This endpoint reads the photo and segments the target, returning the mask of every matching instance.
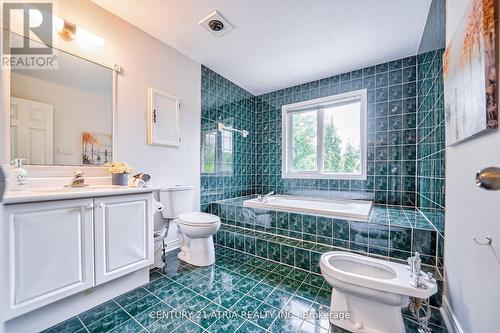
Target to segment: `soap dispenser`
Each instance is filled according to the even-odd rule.
[[[27,172],[26,170],[22,168],[22,162],[26,160],[17,158],[13,160],[13,163],[15,167],[10,171],[9,179],[10,187],[9,185],[9,190],[14,191],[20,191],[27,190]]]

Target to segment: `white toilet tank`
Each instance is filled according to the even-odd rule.
[[[185,186],[178,185],[174,186],[161,188],[160,193],[160,200],[163,205],[162,213],[164,218],[175,218],[181,214],[190,212],[194,211],[194,187],[190,186]]]

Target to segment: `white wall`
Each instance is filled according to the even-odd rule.
[[[490,166],[500,166],[500,131],[496,131],[446,149],[446,209],[444,265],[445,269],[445,302],[451,309],[458,324],[464,332],[498,332],[498,319],[500,315],[498,304],[500,297],[500,220],[497,208],[500,202],[500,192],[491,192],[479,189],[475,184],[475,171]],[[448,43],[470,0],[447,0],[447,42]],[[492,247],[475,245],[471,237],[476,237],[481,240],[489,234],[493,239]],[[497,41],[500,40],[497,26]],[[500,46],[496,50],[500,51]]]
[[[195,186],[194,207],[199,208],[200,174],[200,152],[201,66],[196,62],[110,13],[88,0],[56,0],[54,3],[56,16],[70,21],[103,38],[105,42],[104,46],[93,45],[83,40],[64,41],[58,35],[55,41],[56,45],[74,53],[107,65],[119,64],[123,70],[117,77],[117,113],[115,137],[116,143],[115,160],[128,162],[135,170],[151,174],[155,186],[185,184]],[[148,85],[157,88],[179,97],[181,101],[181,132],[182,140],[180,149],[147,146],[147,89]],[[172,241],[175,237],[175,227],[168,238]]]
[[[104,91],[98,92],[63,85],[11,72],[11,96],[54,105],[54,165],[79,165],[83,164],[82,145],[82,132],[105,133],[111,136],[112,128],[112,91]],[[113,75],[110,70],[109,76]]]
[[[4,107],[3,98],[4,100],[3,87],[3,80],[0,79],[0,138],[3,138],[4,124],[3,125],[4,117],[2,117]],[[0,315],[0,333],[4,333],[5,329],[4,328],[4,323],[2,318]],[[3,223],[3,205],[0,201],[0,223]],[[8,297],[4,292],[4,288],[0,288],[0,298]],[[0,256],[0,267],[5,267],[3,261],[5,256]],[[0,274],[0,286],[4,286],[4,282],[3,278],[4,274]],[[0,162],[3,155],[3,146],[4,145],[0,144]],[[0,50],[4,49],[3,48],[2,41],[2,34],[0,34]],[[0,65],[0,78],[3,78],[3,70]],[[2,168],[1,163],[0,164],[0,168]]]

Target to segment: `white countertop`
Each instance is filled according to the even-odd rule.
[[[146,193],[155,191],[159,188],[137,188],[121,186],[103,185],[96,185],[80,188],[66,188],[62,187],[40,188],[31,188],[25,191],[6,191],[3,204],[11,204],[33,202],[74,199],[94,197]]]

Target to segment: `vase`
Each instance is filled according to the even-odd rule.
[[[127,186],[128,186],[128,180],[129,174],[127,173],[113,173],[112,176],[112,185]]]

